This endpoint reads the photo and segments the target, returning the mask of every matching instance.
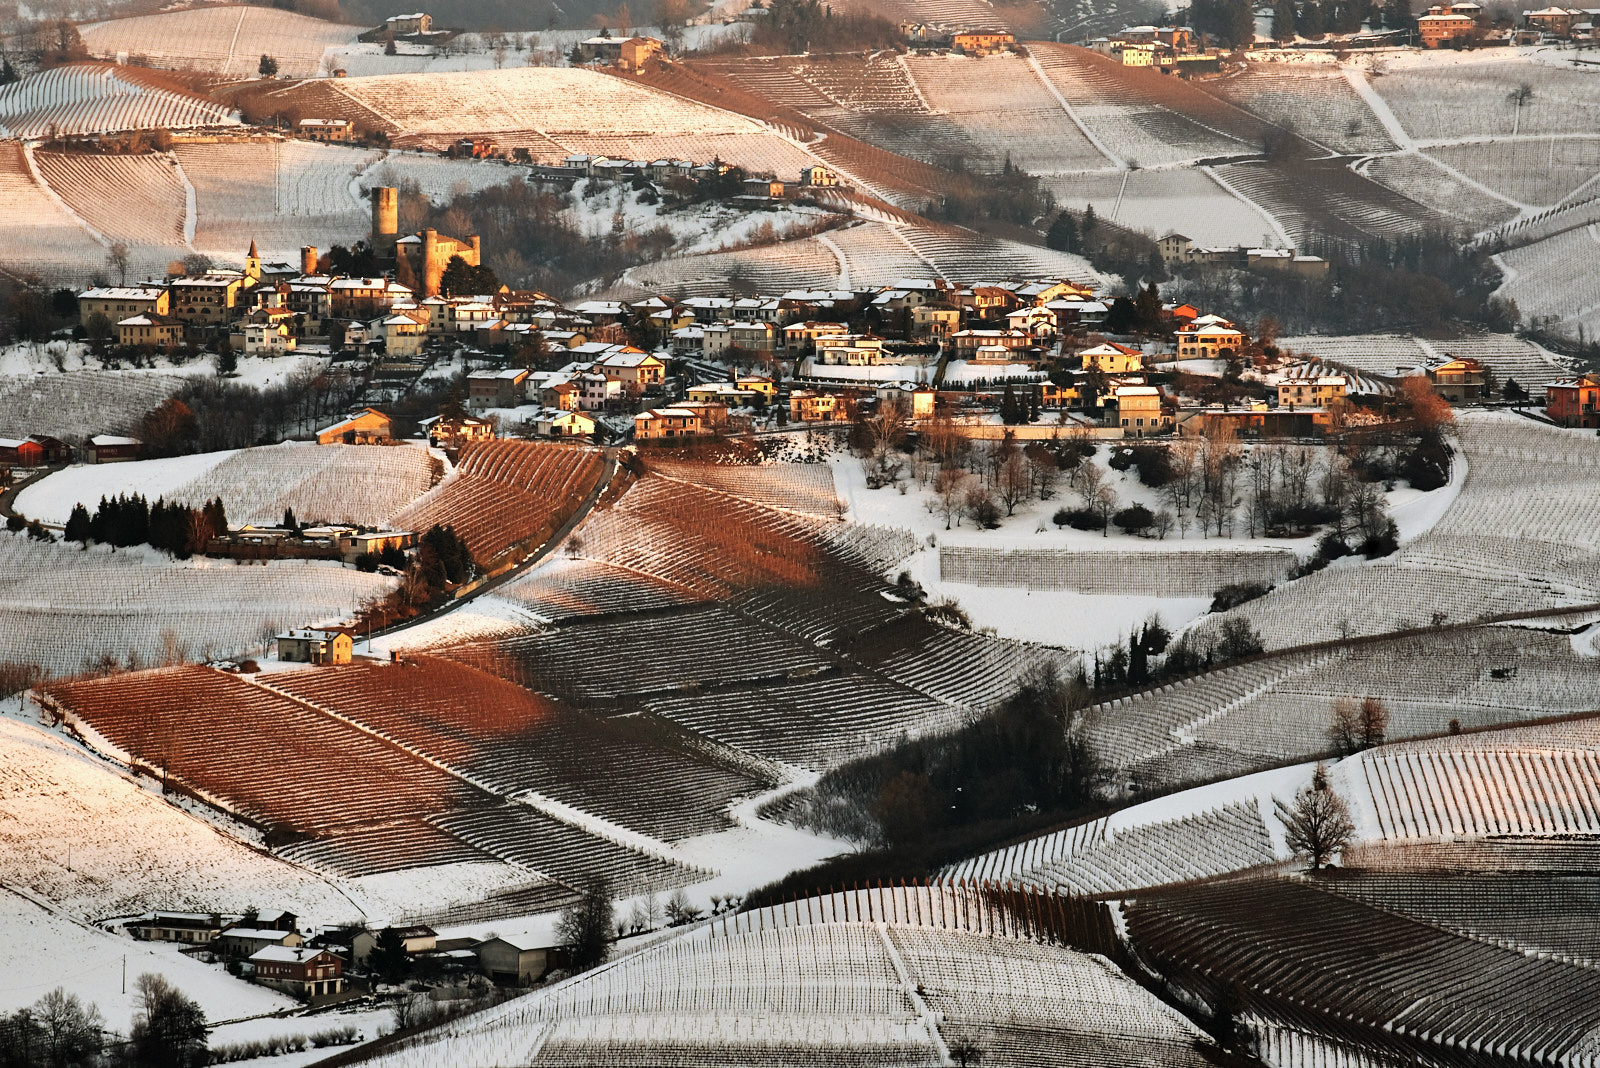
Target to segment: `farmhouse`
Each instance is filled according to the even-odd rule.
[[[1348,395],[1348,379],[1342,375],[1326,375],[1315,377],[1296,377],[1284,379],[1278,386],[1278,403],[1281,407],[1312,406],[1326,406],[1343,401]]]
[[[839,180],[836,174],[821,164],[812,164],[801,169],[799,179],[799,185],[804,188],[835,187],[839,185]]]
[[[639,71],[648,61],[662,54],[663,44],[659,39],[647,37],[596,36],[584,40],[577,45],[578,60],[583,63],[599,63],[616,67],[625,71]]]
[[[1165,430],[1170,430],[1173,424],[1173,418],[1160,389],[1154,386],[1122,386],[1116,389],[1117,419],[1125,434],[1137,437],[1144,437]]]
[[[420,13],[398,15],[390,17],[385,20],[385,29],[398,36],[403,35],[428,34],[432,32],[432,16],[426,13]]]
[[[279,660],[286,662],[309,663],[318,665],[347,664],[352,661],[354,636],[347,630],[304,629],[285,632],[276,636]]]
[[[1476,25],[1473,15],[1455,11],[1443,5],[1436,4],[1428,9],[1427,13],[1417,18],[1417,31],[1420,42],[1427,48],[1436,48],[1445,43],[1470,37]]]
[[[1452,403],[1464,403],[1480,399],[1485,391],[1487,379],[1484,367],[1478,360],[1470,358],[1455,358],[1427,369],[1427,373],[1437,394]]]
[[[382,444],[392,439],[392,421],[387,415],[371,408],[367,408],[346,419],[319,430],[317,436],[318,444]]]
[[[181,343],[184,329],[183,324],[166,316],[153,313],[142,313],[117,321],[117,344],[127,347],[138,347],[165,351]]]
[[[1546,388],[1547,404],[1546,413],[1552,420],[1566,427],[1579,428],[1600,428],[1600,375],[1590,373],[1571,380],[1551,383]]]
[[[292,930],[285,931],[273,928],[263,929],[230,924],[217,935],[212,944],[222,955],[230,957],[249,957],[269,946],[299,947],[304,941],[301,935]]]
[[[394,928],[405,951],[409,955],[434,951],[437,947],[437,932],[431,927],[423,925]],[[350,942],[351,957],[355,963],[364,965],[377,945],[381,932],[364,929],[355,935]]]
[[[1199,316],[1177,332],[1177,349],[1179,357],[1190,358],[1231,358],[1241,350],[1245,343],[1245,335],[1230,322],[1214,315]]]
[[[630,347],[626,347],[602,359],[597,366],[609,376],[616,378],[630,396],[640,396],[652,386],[658,386],[664,381],[666,365],[658,356]]]
[[[89,443],[90,462],[97,464],[135,461],[143,443],[136,438],[110,435],[97,435],[90,438]]]
[[[325,949],[314,949],[302,946],[273,945],[260,950],[247,959],[255,968],[256,982],[298,997],[308,998],[337,994],[345,989],[345,981],[342,976],[343,962],[339,956]]]
[[[169,313],[170,297],[164,286],[94,287],[78,295],[80,324],[86,326],[94,315],[101,315],[113,323],[132,316],[145,315],[165,316]]]
[[[471,947],[483,973],[496,983],[504,985],[527,985],[543,977],[555,963],[553,958],[559,948],[553,939],[524,936],[510,937],[490,938]]]
[[[960,54],[972,56],[985,56],[997,54],[1015,46],[1015,35],[1004,31],[984,30],[982,31],[964,31],[953,34],[951,38],[951,49]]]
[[[297,342],[287,322],[252,322],[244,325],[244,352],[248,355],[271,356],[283,355],[296,349]]]
[[[347,531],[336,534],[332,539],[346,563],[354,563],[357,557],[365,553],[376,554],[390,548],[407,549],[417,544],[417,536],[414,532],[406,531],[380,530],[376,531]]]
[[[494,438],[494,428],[489,422],[471,417],[452,418],[437,416],[419,422],[431,445],[444,448],[458,448],[470,441],[487,440]]]
[[[186,324],[203,327],[215,327],[231,321],[245,287],[246,277],[229,271],[198,276],[174,279],[170,287],[170,300],[171,314]]]
[[[869,334],[837,334],[816,338],[816,362],[825,365],[876,366],[884,362],[883,346],[884,338]]]
[[[840,395],[809,390],[794,390],[789,393],[790,419],[794,422],[821,422],[848,421],[852,416],[854,406]]]
[[[123,924],[134,939],[144,941],[166,941],[202,945],[211,943],[230,922],[219,914],[157,912],[128,921]]]
[[[718,403],[694,403],[686,402],[669,407],[652,409],[634,416],[634,431],[636,440],[680,439],[702,436],[712,433],[727,422],[727,407]]]
[[[345,143],[354,139],[354,121],[344,119],[306,118],[299,121],[296,128],[300,136],[316,141]]]
[[[535,432],[540,437],[560,438],[581,437],[592,437],[596,432],[598,424],[592,416],[580,411],[546,408],[542,408],[533,420]]]

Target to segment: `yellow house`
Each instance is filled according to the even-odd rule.
[[[1119,374],[1136,373],[1142,370],[1142,352],[1137,349],[1110,342],[1101,344],[1081,351],[1083,371],[1096,370],[1104,374]]]
[[[931,302],[914,307],[911,312],[911,328],[913,337],[947,337],[955,332],[959,325],[960,310],[954,306],[943,302]]]
[[[777,391],[777,385],[770,377],[762,375],[749,375],[747,376],[738,376],[735,384],[739,389],[751,391],[761,394],[764,399],[769,402],[775,398]]]
[[[89,319],[95,315],[103,315],[114,324],[131,316],[146,315],[166,316],[169,312],[170,304],[168,290],[157,286],[128,286],[124,287],[96,287],[79,294],[80,324],[87,326]]]
[[[1166,409],[1160,388],[1152,386],[1124,386],[1118,388],[1115,393],[1118,404],[1118,421],[1126,436],[1142,437],[1154,434],[1162,430],[1170,430],[1173,423],[1172,416]]]
[[[367,408],[358,414],[318,431],[318,444],[380,444],[392,438],[392,421],[387,415],[371,408]]]
[[[181,342],[183,335],[183,325],[161,315],[147,313],[132,316],[117,322],[118,343],[123,346],[137,346],[164,350]]]
[[[1246,336],[1230,322],[1212,314],[1199,317],[1177,332],[1178,355],[1183,358],[1228,358],[1237,354],[1245,346]]]
[[[1305,406],[1325,406],[1338,403],[1346,398],[1348,391],[1348,380],[1343,374],[1317,377],[1289,378],[1278,385],[1278,403],[1280,407]]]
[[[847,421],[851,416],[851,405],[839,395],[808,390],[796,390],[790,392],[790,419],[794,422],[822,422]]]
[[[279,661],[309,663],[320,665],[351,663],[353,652],[353,637],[349,631],[341,630],[306,629],[292,630],[276,636]]]

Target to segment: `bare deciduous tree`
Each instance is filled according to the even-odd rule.
[[[1297,793],[1293,806],[1284,818],[1287,844],[1295,854],[1310,859],[1314,871],[1324,866],[1354,837],[1355,827],[1346,803],[1329,785],[1324,768],[1319,765],[1310,784]]]

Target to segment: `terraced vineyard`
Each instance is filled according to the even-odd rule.
[[[1280,581],[1298,558],[1291,550],[1244,551],[1084,552],[1049,550],[993,550],[980,547],[944,545],[939,550],[941,580],[984,586],[1005,586],[1044,590],[1066,590],[1078,593],[1160,597],[1206,597],[1229,582],[1261,582],[1270,585]]]
[[[1447,621],[1464,622],[1490,615],[1600,602],[1600,572],[1593,563],[1595,508],[1583,487],[1600,480],[1600,451],[1593,437],[1499,414],[1481,413],[1461,417],[1458,431],[1468,467],[1465,482],[1451,507],[1429,531],[1391,556],[1334,577],[1322,572],[1284,586],[1232,612],[1256,625],[1269,648],[1337,638],[1342,634],[1370,634],[1428,624],[1436,612]],[[1216,627],[1227,616],[1211,616],[1203,626]],[[1463,574],[1474,577],[1470,585],[1462,585]]]
[[[89,275],[99,270],[107,250],[51,198],[32,173],[20,142],[8,141],[0,144],[0,261],[10,273],[34,273],[52,282],[73,287],[84,285]],[[31,427],[24,434],[46,432]]]
[[[592,874],[605,875],[625,894],[702,877],[669,859],[664,845],[640,851],[627,832],[604,838],[577,822],[541,811],[537,785],[550,784],[557,795],[600,802],[605,795],[581,784],[597,763],[580,750],[619,744],[664,776],[662,797],[682,788],[681,801],[706,802],[693,783],[710,791],[747,788],[749,781],[688,760],[635,741],[630,749],[616,730],[587,725],[504,683],[457,665],[424,660],[414,665],[361,666],[266,680],[192,667],[133,673],[51,686],[48,698],[112,755],[147,768],[261,827],[284,856],[347,876],[472,861],[500,860],[572,885]],[[716,822],[710,813],[680,818],[611,796],[607,811],[638,814],[659,829],[685,834]]]
[[[1404,196],[1465,224],[1474,230],[1485,229],[1505,223],[1519,215],[1518,207],[1463,181],[1442,167],[1427,154],[1407,153],[1375,158],[1362,166],[1361,173]]]
[[[1540,140],[1509,140],[1498,143],[1431,147],[1429,154],[1514,201],[1538,207],[1554,205],[1593,180],[1600,169],[1600,138],[1552,138]]]
[[[508,553],[535,548],[576,511],[601,477],[603,462],[599,451],[591,448],[501,440],[470,444],[463,449],[457,469],[435,490],[394,516],[393,522],[398,528],[425,531],[435,524],[450,524],[467,543],[478,564],[487,570]]]
[[[1208,1001],[1218,996],[1214,983],[1199,977],[1223,975],[1239,982],[1256,1037],[1271,1048],[1279,1031],[1306,1030],[1326,1042],[1360,1041],[1366,1049],[1425,1062],[1456,1063],[1462,1051],[1492,1050],[1497,1058],[1537,1060],[1541,1064],[1579,1063],[1586,1051],[1585,1036],[1600,1023],[1600,972],[1470,939],[1406,916],[1371,907],[1308,882],[1275,878],[1234,880],[1141,894],[1124,906],[1128,935],[1139,955],[1190,977],[1181,984]]]
[[[84,554],[75,546],[35,542],[20,534],[0,534],[0,661],[33,662],[55,675],[73,674],[99,666],[104,657],[112,665],[161,664],[171,657],[220,657],[253,653],[276,632],[290,626],[346,618],[362,601],[388,593],[393,580],[318,561],[275,562],[267,566],[242,568],[213,561],[150,559],[138,550],[110,552],[102,548]]]
[[[1275,125],[1295,131],[1340,153],[1355,154],[1390,152],[1398,149],[1382,124],[1348,82],[1339,66],[1311,67],[1301,64],[1280,70],[1269,64],[1253,64],[1243,73],[1206,85],[1206,89],[1232,102]]]
[[[169,260],[179,256],[186,241],[186,195],[174,156],[164,154],[137,156],[107,156],[78,153],[40,152],[34,156],[41,178],[62,201],[95,232],[130,246],[130,253],[136,261]]]
[[[726,827],[722,812],[733,799],[767,785],[641,735],[624,724],[597,721],[516,686],[449,661],[412,656],[397,666],[362,665],[325,671],[284,673],[262,684],[355,723],[408,749],[455,769],[483,788],[507,797],[545,796],[667,842]],[[619,791],[613,769],[627,766],[638,788]]]
[[[80,34],[90,53],[123,63],[135,58],[153,66],[247,76],[255,75],[261,46],[269,44],[283,77],[312,77],[324,72],[323,59],[330,48],[353,43],[361,28],[329,22],[273,8],[243,5],[208,7],[115,19],[81,26]]]
[[[980,58],[946,55],[911,58],[905,63],[928,106],[957,125],[964,139],[975,147],[984,170],[997,173],[1006,158],[1032,174],[1054,174],[1106,168],[1109,163],[1033,71],[1027,60],[1010,54]]]
[[[240,124],[237,113],[200,97],[156,84],[150,80],[103,64],[72,64],[43,71],[0,88],[0,133],[9,138],[34,139],[56,134],[75,135],[162,128],[177,129]]]
[[[919,920],[898,911],[889,923],[838,919],[826,898],[794,903],[776,927],[713,933],[698,931],[643,950],[560,986],[422,1035],[371,1061],[386,1068],[446,1062],[478,1068],[496,1064],[571,1065],[671,1064],[784,1066],[823,1063],[846,1066],[931,1064],[943,1059],[940,1050],[981,1040],[985,1063],[1020,1068],[1048,1055],[1050,1065],[1188,1068],[1208,1063],[1195,1047],[1199,1033],[1164,1005],[1114,971],[1103,959],[993,931],[975,934],[926,914]],[[920,895],[932,899],[946,896],[936,887]]]
[[[45,375],[0,375],[0,392],[7,401],[0,409],[0,435],[18,439],[33,434],[49,434],[75,443],[99,433],[131,434],[145,414],[183,386],[184,377],[164,372],[82,370]],[[6,176],[0,171],[0,190],[6,186]],[[28,202],[24,199],[18,210],[27,210]],[[0,226],[0,243],[7,232]],[[25,264],[26,258],[8,262]],[[10,202],[0,201],[0,206],[9,207]]]
[[[178,145],[176,155],[195,191],[197,220],[193,246],[209,254],[236,261],[254,239],[265,256],[291,257],[305,244],[320,248],[352,242],[370,235],[370,209],[358,198],[357,177],[379,157],[373,152],[330,145],[295,141]]]

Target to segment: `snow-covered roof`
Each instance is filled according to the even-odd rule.
[[[108,447],[115,446],[137,446],[143,443],[137,438],[109,435],[95,435],[89,439],[91,445]]]
[[[238,927],[229,927],[222,932],[223,937],[231,937],[258,940],[266,940],[281,941],[296,932],[269,928],[265,929]]]
[[[158,299],[165,291],[159,287],[95,287],[79,294],[79,299],[134,300]]]
[[[278,963],[301,963],[323,954],[333,955],[329,950],[302,946],[296,947],[273,945],[264,948],[251,955],[248,959],[253,962]]]

